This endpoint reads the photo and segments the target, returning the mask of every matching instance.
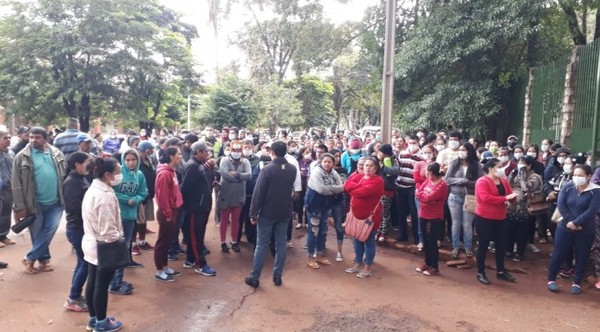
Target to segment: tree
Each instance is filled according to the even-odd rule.
[[[1,82],[0,93],[2,99],[14,101],[13,109],[18,113],[26,116],[30,115],[32,109],[45,114],[48,120],[62,117],[62,112],[71,117],[79,118],[82,131],[88,131],[90,116],[102,116],[107,111],[134,111],[128,115],[135,118],[147,117],[148,107],[155,106],[154,119],[160,107],[162,92],[169,82],[180,80],[190,83],[198,81],[198,76],[193,69],[189,44],[196,35],[195,28],[179,22],[179,15],[159,4],[157,0],[44,0],[24,2],[14,0],[6,2],[12,11],[0,20],[0,52],[4,55],[0,61]],[[93,108],[94,102],[110,108]],[[92,109],[100,112],[92,115]]]
[[[333,124],[335,119],[333,111],[332,97],[334,90],[332,84],[324,81],[315,76],[305,75],[293,80],[286,82],[286,87],[297,90],[296,98],[300,101],[301,105],[302,127],[307,128],[315,127],[322,128],[328,128]]]
[[[558,4],[562,10],[566,18],[569,31],[574,45],[578,46],[587,44],[588,38],[588,21],[591,17],[592,12],[595,11],[593,29],[590,31],[594,41],[600,37],[600,13],[599,2],[594,0],[557,0]]]

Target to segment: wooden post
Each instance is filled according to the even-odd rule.
[[[530,142],[531,130],[530,126],[531,118],[531,106],[532,102],[531,102],[533,90],[533,84],[535,72],[535,68],[531,68],[529,72],[528,84],[526,88],[524,111],[523,131],[522,142],[522,146],[529,146]]]
[[[562,119],[560,135],[560,141],[561,145],[569,147],[573,128],[573,122],[575,107],[576,76],[577,74],[577,64],[581,47],[579,46],[573,49],[571,57],[566,69],[565,85],[562,112]]]

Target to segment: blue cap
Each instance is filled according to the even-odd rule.
[[[92,140],[92,139],[88,134],[82,133],[78,135],[77,138],[76,137],[78,143],[87,142],[89,141],[90,143]]]
[[[152,143],[146,140],[139,142],[137,149],[138,148],[139,151],[146,151],[150,149],[153,149],[154,147]]]

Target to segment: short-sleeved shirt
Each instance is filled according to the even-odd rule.
[[[45,206],[56,204],[59,200],[58,176],[55,163],[49,150],[43,151],[33,148],[32,149],[32,158],[34,169],[34,181],[36,190],[36,203],[42,205],[47,205]]]

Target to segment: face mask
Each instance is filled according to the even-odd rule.
[[[358,154],[360,151],[360,149],[350,149],[349,151],[353,154]]]
[[[522,157],[523,157],[523,153],[514,153],[514,158],[518,160],[519,159]]]
[[[247,157],[251,156],[253,154],[253,150],[248,149],[244,149],[243,151],[243,155]]]
[[[461,159],[466,159],[467,157],[467,152],[461,151],[458,152],[458,157]]]
[[[517,167],[518,170],[522,170],[526,165],[520,164],[518,164]]]
[[[426,159],[424,160],[431,160],[433,156],[434,155],[430,153],[426,153],[424,155],[423,153],[423,157]]]
[[[537,153],[533,152],[528,152],[527,155],[528,156],[535,158],[537,158]]]
[[[563,167],[563,171],[566,173],[570,173],[572,169],[572,165],[564,165]]]
[[[227,156],[229,156],[231,152],[229,151],[224,151],[224,155]]]
[[[495,147],[490,147],[489,151],[490,149],[490,153],[491,152],[494,154],[496,154],[498,150],[498,147],[493,146]]]
[[[116,135],[110,135],[111,140],[112,139],[115,139],[116,137]]]
[[[113,177],[115,177],[114,180],[111,180],[110,183],[111,186],[117,186],[122,183],[123,176],[122,174],[118,174]]]
[[[501,156],[497,158],[499,159],[498,160],[503,163],[507,162],[509,160],[508,156]]]
[[[306,160],[308,160],[312,159],[311,155],[309,154],[305,154],[303,158]]]
[[[419,148],[418,144],[409,144],[409,150],[412,152],[416,152]]]
[[[146,132],[145,131],[141,131],[140,134],[140,136],[146,136]]]
[[[376,137],[376,141],[381,141],[381,136],[377,135]]]
[[[512,148],[515,146],[516,146],[516,142],[512,141],[508,141],[510,142],[507,142],[507,145]]]
[[[557,161],[560,165],[563,165],[565,161],[565,157],[559,157],[558,156]]]
[[[421,138],[424,137],[424,133],[419,132],[418,134],[417,132],[417,137]]]
[[[436,145],[435,147],[438,152],[443,150],[444,148],[445,150],[445,146],[443,145]]]
[[[241,158],[241,152],[231,152],[230,155],[233,159],[237,159],[236,160]]]
[[[496,168],[496,176],[500,177],[504,177],[505,175],[504,171],[501,169]]]
[[[541,144],[541,149],[543,152],[547,152],[549,149],[549,145],[544,145],[546,144],[542,145]]]
[[[584,185],[585,184],[587,180],[586,177],[577,176],[573,176],[572,181],[573,179],[574,184],[579,187]]]
[[[290,151],[288,152],[292,153],[292,154],[297,152],[297,148],[290,148]]]
[[[237,139],[237,135],[235,134],[229,134],[228,136],[229,140],[235,140]]]
[[[458,149],[459,145],[459,142],[457,141],[450,141],[448,144],[449,148],[453,150],[454,150]]]

